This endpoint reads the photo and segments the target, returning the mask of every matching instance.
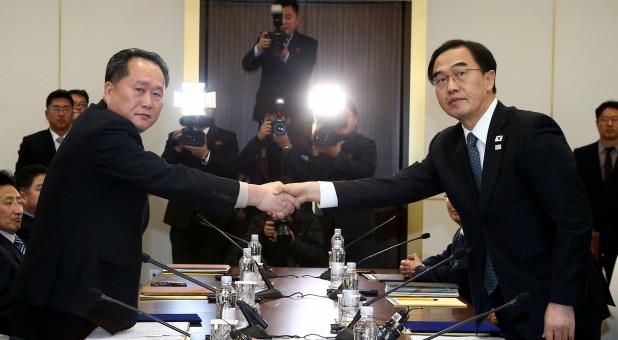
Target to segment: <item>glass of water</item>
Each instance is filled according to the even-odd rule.
[[[338,315],[339,317],[338,322],[341,324],[347,324],[353,320],[359,309],[361,295],[356,292],[344,290],[342,294],[338,294]]]
[[[231,325],[224,320],[220,319],[211,319],[210,324],[211,325],[210,332],[210,340],[228,340],[230,336],[231,329]]]
[[[237,281],[235,282],[237,294],[237,299],[243,301],[250,306],[254,308],[256,307],[255,298],[255,291],[256,281]]]

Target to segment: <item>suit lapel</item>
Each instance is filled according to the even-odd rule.
[[[480,199],[480,206],[482,211],[485,211],[488,205],[498,177],[503,153],[507,140],[507,136],[505,131],[505,127],[507,123],[507,115],[506,108],[499,101],[491,120],[486,141],[485,152],[483,164],[483,168],[482,185]]]
[[[459,124],[457,127],[460,131],[458,135],[458,141],[451,156],[452,163],[451,164],[451,169],[454,169],[454,175],[462,173],[456,169],[464,169],[462,176],[460,180],[463,185],[462,188],[470,194],[474,198],[475,206],[479,197],[474,180],[468,154],[463,130]]]
[[[24,256],[15,246],[15,245],[10,242],[7,238],[2,235],[0,235],[0,246],[5,247],[8,251],[12,253],[15,259],[15,260],[18,264],[22,262]]]

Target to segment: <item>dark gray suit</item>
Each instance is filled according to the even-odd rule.
[[[436,135],[430,145],[428,154],[422,162],[414,164],[389,177],[358,180],[353,182],[334,182],[340,207],[358,208],[363,207],[390,206],[413,202],[445,192],[460,214],[465,234],[469,265],[468,272],[474,306],[477,312],[487,311],[489,301],[482,285],[486,250],[489,249],[502,294],[507,301],[524,292],[528,292],[533,296],[525,304],[509,309],[500,322],[520,317],[524,318],[514,322],[514,326],[528,339],[540,338],[543,331],[544,315],[548,302],[575,306],[576,330],[600,326],[601,321],[609,315],[590,251],[592,225],[585,190],[577,174],[574,157],[558,125],[546,115],[509,108],[498,102],[489,127],[483,167],[483,180],[480,195],[475,187],[461,123],[446,129]]]

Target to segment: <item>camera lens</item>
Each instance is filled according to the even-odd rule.
[[[286,126],[285,121],[281,119],[277,119],[273,124],[273,133],[276,135],[281,136],[286,134]]]

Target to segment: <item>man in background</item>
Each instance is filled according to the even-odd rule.
[[[180,164],[225,178],[238,179],[238,157],[239,149],[236,134],[230,131],[217,127],[215,123],[215,108],[208,108],[205,116],[190,117],[196,119],[197,125],[190,126],[170,133],[161,157],[171,164]],[[206,211],[198,211],[187,205],[176,201],[169,201],[164,217],[164,223],[170,225],[170,239],[172,247],[172,258],[174,263],[197,264],[216,264],[225,263],[226,254],[229,243],[220,233],[202,225],[194,220],[195,215],[199,213],[210,222],[219,228],[229,232],[233,212],[226,216],[221,217]],[[201,145],[186,145],[182,137],[183,133],[204,134],[205,142]]]
[[[22,223],[17,235],[23,240],[25,244],[28,244],[32,230],[39,196],[42,189],[44,180],[47,173],[47,168],[41,165],[27,165],[18,172],[16,174],[16,187],[20,193],[23,209]]]
[[[606,101],[595,110],[596,118],[596,126],[599,133],[599,140],[593,143],[573,150],[577,164],[577,169],[587,191],[593,214],[593,224],[594,230],[599,232],[600,263],[606,274],[607,282],[611,279],[618,252],[618,174],[615,169],[616,160],[618,153],[617,147],[618,143],[618,101]]]
[[[81,89],[74,89],[68,91],[72,97],[74,102],[73,110],[74,114],[74,119],[77,119],[80,114],[85,111],[89,103],[89,98],[88,94],[85,90]]]
[[[33,164],[39,164],[48,167],[58,148],[64,139],[72,124],[74,119],[73,104],[73,99],[67,91],[61,89],[53,91],[49,94],[46,100],[46,105],[45,116],[49,123],[49,128],[24,137],[21,144],[18,153],[18,159],[16,165],[16,172],[26,165]]]
[[[315,64],[318,44],[317,40],[296,31],[300,23],[299,6],[296,0],[279,0],[274,3],[282,6],[282,12],[281,29],[284,35],[285,41],[282,46],[274,46],[274,41],[269,37],[268,32],[263,32],[258,39],[257,43],[247,53],[242,60],[242,66],[247,71],[254,71],[261,67],[262,68],[259,88],[256,95],[256,100],[253,115],[253,120],[259,122],[263,116],[262,106],[270,104],[270,100],[279,97],[285,97],[288,115],[296,124],[292,128],[307,137],[310,136],[313,117],[308,113],[307,104],[309,80]]]

